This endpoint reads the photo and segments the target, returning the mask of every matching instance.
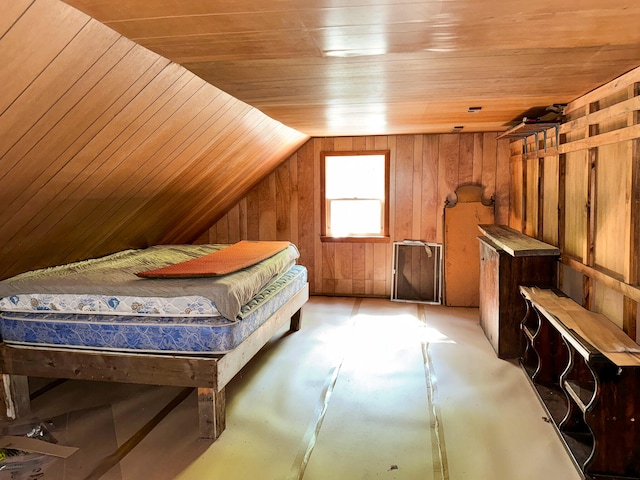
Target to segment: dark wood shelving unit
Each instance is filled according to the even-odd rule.
[[[578,470],[588,479],[597,480],[640,479],[640,416],[636,417],[640,410],[640,347],[603,315],[586,310],[557,290],[521,286],[519,290],[526,303],[526,313],[521,322],[525,346],[520,362]]]
[[[557,149],[559,142],[559,127],[560,123],[554,122],[545,122],[529,119],[525,117],[522,122],[497,136],[498,139],[506,138],[511,139],[524,139],[529,136],[536,135],[543,133],[544,137],[543,146],[544,153],[547,149],[547,133],[550,129],[554,129],[555,143],[555,148]],[[526,140],[523,144],[523,154],[527,155],[527,143]],[[536,148],[538,148],[538,143],[536,140]]]

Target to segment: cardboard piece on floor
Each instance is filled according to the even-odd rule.
[[[78,448],[69,446],[54,444],[37,439],[17,436],[0,436],[0,448],[9,448],[18,450],[44,454],[64,458],[68,458],[78,450]]]

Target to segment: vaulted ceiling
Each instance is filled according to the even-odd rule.
[[[258,110],[225,93],[180,66],[140,46],[74,8],[56,0],[13,0],[1,2],[0,21],[0,149],[0,278],[37,268],[104,255],[115,251],[163,243],[190,243],[263,177],[272,171],[309,137],[270,118]]]
[[[627,0],[424,0],[65,0],[91,16],[138,43],[182,65],[215,86],[253,106],[286,125],[312,136],[325,136],[448,132],[458,125],[464,132],[499,131],[526,116],[537,116],[548,105],[566,103],[640,65],[640,2]],[[469,107],[481,107],[480,112],[468,113]]]

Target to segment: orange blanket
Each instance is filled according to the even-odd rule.
[[[228,274],[256,264],[289,247],[290,242],[284,241],[263,241],[253,242],[244,240],[225,248],[198,258],[156,269],[137,273],[139,277],[154,278],[185,278],[218,276]]]

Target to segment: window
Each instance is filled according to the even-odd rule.
[[[321,152],[322,212],[322,231],[324,240],[347,238],[351,240],[355,238],[386,238],[388,227],[389,151],[370,151],[368,152]]]

